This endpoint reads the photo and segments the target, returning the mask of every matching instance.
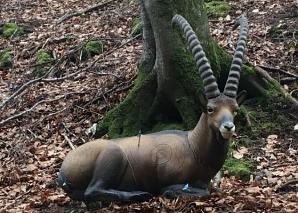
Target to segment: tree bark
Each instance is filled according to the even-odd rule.
[[[139,64],[139,73],[134,87],[126,99],[115,108],[111,110],[99,124],[97,130],[97,137],[107,133],[111,137],[115,137],[132,135],[136,135],[139,131],[144,132],[154,129],[162,124],[178,124],[178,126],[171,126],[171,128],[190,129],[194,127],[198,120],[201,110],[201,105],[199,97],[203,92],[202,82],[193,58],[189,52],[184,38],[178,28],[172,26],[171,21],[172,17],[176,14],[180,14],[186,18],[196,33],[210,62],[213,71],[218,80],[220,90],[223,90],[230,67],[231,57],[222,50],[214,41],[210,35],[208,24],[208,18],[204,8],[204,0],[141,0],[140,3],[143,26],[143,30],[144,52]],[[242,70],[242,74],[240,82],[240,89],[246,89],[248,93],[254,95],[267,93],[264,87],[266,83],[263,79],[258,79],[254,70],[248,67],[244,66]]]

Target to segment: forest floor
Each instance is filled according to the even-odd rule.
[[[86,130],[103,117],[108,110],[124,99],[128,91],[132,86],[137,73],[137,64],[142,52],[141,35],[131,36],[133,22],[139,15],[138,5],[132,1],[122,1],[110,0],[105,4],[89,12],[63,20],[64,15],[83,10],[98,3],[94,0],[46,0],[28,0],[24,1],[8,0],[0,0],[0,28],[4,22],[16,22],[24,28],[24,34],[19,36],[15,34],[7,38],[0,37],[0,51],[9,48],[13,55],[13,67],[0,70],[0,212],[84,212],[86,208],[79,203],[71,201],[60,188],[56,188],[54,180],[63,159],[70,149],[69,140],[76,146],[91,140],[92,136]],[[297,125],[295,130],[284,132],[273,132],[248,149],[242,147],[235,151],[237,158],[243,156],[256,162],[256,168],[249,181],[244,181],[232,176],[226,175],[221,180],[220,191],[212,193],[209,197],[198,199],[189,199],[179,198],[171,200],[158,196],[147,202],[130,204],[112,203],[100,212],[298,212],[298,166]],[[234,44],[238,34],[236,30],[232,31],[232,24],[242,11],[247,11],[250,23],[250,30],[247,48],[247,60],[266,69],[294,98],[298,96],[297,80],[298,66],[298,2],[294,0],[241,0],[239,1],[228,1],[232,8],[229,15],[219,18],[210,17],[210,32],[222,47],[232,54]],[[98,39],[103,42],[103,52],[87,59],[82,58],[82,48],[87,41]],[[37,65],[37,52],[41,49],[46,49],[54,59],[41,65]],[[45,74],[41,67],[47,67]]]

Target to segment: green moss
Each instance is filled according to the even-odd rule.
[[[39,65],[47,63],[53,60],[53,58],[51,54],[46,50],[45,49],[42,49],[38,50],[38,51],[36,55],[36,64]]]
[[[83,46],[82,51],[82,59],[86,59],[91,57],[95,55],[98,55],[102,53],[104,49],[104,45],[102,41],[98,40],[90,40]]]
[[[11,67],[12,67],[13,63],[13,59],[12,54],[10,49],[5,49],[1,51],[0,52],[0,68],[7,69]]]
[[[252,76],[256,76],[256,72],[252,66],[243,65],[241,71],[242,69],[242,72],[248,75]]]
[[[296,122],[291,115],[292,113],[295,114],[295,109],[292,109],[289,103],[285,98],[280,95],[275,94],[265,98],[254,98],[247,101],[244,106],[241,107],[240,110],[235,119],[237,130],[241,137],[239,143],[251,145],[251,143],[259,143],[261,138],[265,138],[271,134],[277,134],[282,136],[285,132],[289,132],[293,131],[293,127]],[[247,119],[249,119],[251,127],[247,126]]]
[[[141,19],[139,18],[135,18],[132,23],[132,27],[131,34],[133,36],[135,36],[142,33],[143,28],[143,24]]]
[[[229,157],[225,162],[223,166],[223,169],[227,171],[229,175],[230,175],[238,177],[242,179],[249,180],[251,172],[252,172],[253,165],[248,161],[243,159],[236,159],[232,157]]]
[[[108,112],[104,119],[98,123],[96,132],[96,136],[101,136],[107,133],[110,138],[114,138],[128,136],[137,135],[139,131],[145,132],[149,129],[151,124],[149,119],[148,114],[152,105],[155,96],[156,84],[156,76],[153,74],[147,74],[140,71],[134,87],[129,93],[125,100]]]
[[[24,32],[23,28],[19,26],[15,23],[5,23],[2,30],[2,35],[7,38],[9,38],[14,35],[15,36],[22,35]]]
[[[43,76],[47,71],[49,66],[53,64],[54,60],[53,56],[45,49],[41,49],[37,51],[36,56],[36,65],[37,65],[33,72],[33,75],[39,77]]]
[[[231,9],[231,7],[227,2],[223,1],[213,1],[205,3],[206,8],[208,16],[217,17],[222,17],[227,15]]]

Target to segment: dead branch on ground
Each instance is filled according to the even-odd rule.
[[[58,19],[55,24],[59,24],[73,17],[82,15],[88,13],[92,12],[93,11],[103,7],[112,2],[116,0],[107,0],[109,1],[99,3],[83,10],[74,12],[72,13],[67,13]]]
[[[63,134],[62,135],[65,139],[69,145],[72,150],[74,150],[76,148],[69,138],[68,139],[67,135]]]
[[[284,96],[284,97],[292,103],[294,107],[298,109],[298,100],[297,100],[293,97],[281,86],[279,84],[276,80],[269,75],[269,73],[260,67],[258,66],[255,67],[255,68],[258,73],[270,83],[273,85],[279,85],[275,88],[278,89]]]
[[[259,67],[265,70],[269,71],[282,73],[291,77],[295,78],[296,80],[298,79],[298,75],[289,72],[278,68],[265,66],[263,65],[258,65]]]
[[[12,120],[16,119],[22,116],[31,112],[38,106],[42,104],[52,102],[57,101],[68,96],[73,94],[77,94],[77,92],[72,92],[74,93],[68,93],[61,96],[57,98],[53,99],[46,100],[42,100],[36,103],[30,108],[19,113],[12,115],[5,119],[1,121],[0,122],[0,126],[1,126]]]

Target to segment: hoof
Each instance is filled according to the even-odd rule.
[[[140,202],[149,200],[150,199],[153,197],[152,194],[145,192],[141,192],[141,193],[133,195],[128,199],[131,201]]]

